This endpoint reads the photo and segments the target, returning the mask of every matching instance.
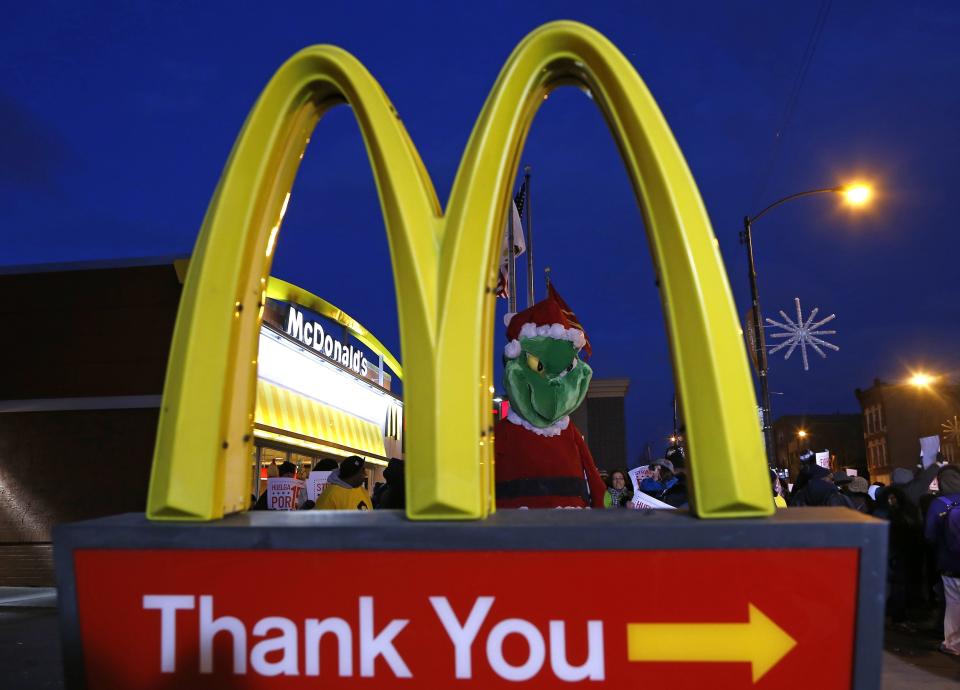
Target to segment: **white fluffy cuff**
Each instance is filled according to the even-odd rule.
[[[530,338],[540,336],[545,336],[557,340],[568,340],[579,350],[586,344],[585,336],[581,330],[574,328],[564,328],[562,324],[555,324],[538,326],[532,323],[527,323],[522,326],[519,334],[520,338]],[[521,349],[519,339],[508,342],[504,348],[504,353],[507,358],[513,359],[519,357]]]

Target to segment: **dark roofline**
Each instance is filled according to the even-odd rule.
[[[856,418],[858,419],[862,417],[862,412],[855,412],[822,413],[808,414],[787,414],[779,415],[774,422],[775,424],[783,420],[794,419],[802,419],[815,421],[820,420],[825,421],[836,420],[844,418]]]
[[[118,258],[72,262],[65,262],[0,266],[0,275],[20,275],[42,273],[100,270],[169,265],[173,265],[175,261],[189,259],[190,254],[180,254],[163,256]]]

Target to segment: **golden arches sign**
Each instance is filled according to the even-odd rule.
[[[530,124],[543,97],[559,85],[575,84],[589,89],[617,142],[643,214],[661,292],[677,386],[687,424],[694,513],[701,517],[754,517],[773,513],[755,400],[738,319],[715,238],[694,181],[659,109],[631,64],[606,38],[583,24],[563,21],[544,25],[527,36],[508,59],[481,112],[462,159],[446,210],[442,211],[429,176],[394,107],[376,81],[352,55],[333,46],[315,46],[295,54],[271,79],[248,117],[228,161],[205,218],[189,269],[170,354],[148,500],[148,517],[159,520],[209,520],[246,508],[255,396],[258,332],[276,237],[298,166],[315,125],[328,108],[345,102],[352,107],[365,142],[382,205],[394,272],[404,361],[408,477],[407,514],[413,519],[478,519],[493,511],[491,409],[494,297],[499,250],[513,178]]]

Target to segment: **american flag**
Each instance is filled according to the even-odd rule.
[[[521,186],[514,198],[514,203],[516,206],[518,212],[522,217],[526,195],[526,180]]]
[[[523,235],[523,230],[519,220],[522,213],[526,197],[526,186],[524,182],[514,198],[514,205],[516,209],[516,216],[507,222],[514,222],[514,256],[518,256],[525,251],[525,241]],[[502,258],[496,291],[497,297],[509,299],[509,279],[508,252],[507,248],[508,242],[508,234],[504,233]]]

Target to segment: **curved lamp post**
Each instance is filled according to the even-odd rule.
[[[860,206],[866,203],[872,195],[871,187],[861,184],[851,184],[842,186],[809,190],[785,196],[769,205],[753,216],[744,217],[744,227],[740,234],[740,243],[746,246],[748,261],[748,276],[750,284],[752,303],[754,346],[761,391],[761,406],[762,426],[768,463],[776,466],[776,448],[772,425],[767,356],[762,323],[759,295],[752,240],[752,224],[774,208],[788,202],[799,198],[826,193],[838,193],[843,195],[848,203],[853,206]]]

